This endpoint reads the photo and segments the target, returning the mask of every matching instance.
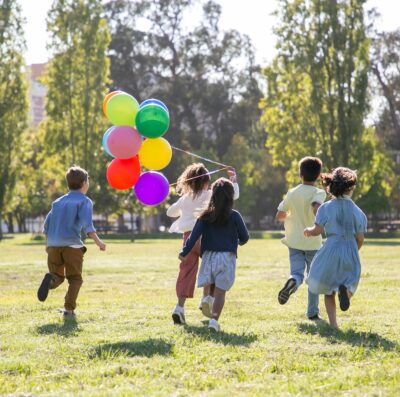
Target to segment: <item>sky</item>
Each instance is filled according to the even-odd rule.
[[[272,32],[275,20],[271,13],[276,8],[277,0],[215,0],[222,5],[221,28],[228,29],[234,28],[243,33],[249,35],[255,48],[257,61],[263,64],[273,59],[274,54],[275,38]],[[42,63],[47,61],[49,57],[46,47],[47,40],[46,23],[46,16],[53,0],[20,0],[24,16],[26,20],[25,31],[25,35],[27,42],[27,49],[25,57],[28,64],[35,63]],[[368,0],[367,7],[370,8],[375,7],[381,15],[375,26],[380,30],[393,30],[400,27],[400,1],[396,0]]]

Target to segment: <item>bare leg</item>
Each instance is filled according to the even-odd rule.
[[[215,284],[210,284],[212,285],[205,286],[205,288],[208,288],[208,295],[212,296],[213,298],[215,294]]]
[[[203,288],[203,297],[205,297],[209,295],[210,295],[210,289],[211,289],[210,285],[205,285]]]
[[[186,297],[178,297],[178,305],[182,307],[184,307],[186,299]]]
[[[335,294],[331,294],[333,295],[325,295],[325,304],[329,320],[331,327],[338,329],[338,327],[336,317],[336,305]]]
[[[212,318],[218,320],[221,314],[225,301],[225,297],[226,291],[220,289],[216,287],[214,289],[214,293],[215,301],[214,299]]]

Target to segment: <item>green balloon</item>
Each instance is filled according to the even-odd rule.
[[[170,122],[169,116],[167,112],[161,106],[155,105],[148,105],[139,110],[136,119],[136,127],[140,134],[148,138],[156,138],[160,137],[166,133],[168,129]]]
[[[109,119],[112,124],[116,126],[129,126],[134,127],[137,114],[139,110],[139,104],[137,100],[132,96],[125,93],[113,95],[108,101],[106,107],[106,112]]]

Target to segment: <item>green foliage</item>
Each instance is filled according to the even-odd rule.
[[[61,154],[65,164],[79,164],[90,171],[99,161],[101,142],[101,134],[104,130],[106,125],[101,109],[108,81],[109,61],[106,55],[110,39],[107,23],[103,16],[102,2],[98,0],[94,1],[82,0],[75,1],[69,0],[56,0],[53,4],[48,17],[48,29],[51,36],[50,49],[53,55],[48,70],[47,80],[48,90],[46,109],[48,119],[46,127],[47,134],[46,140],[52,152]]]
[[[281,21],[275,31],[278,38],[278,56],[264,71],[268,86],[267,94],[262,103],[264,111],[262,118],[268,136],[267,141],[274,163],[288,168],[287,182],[291,184],[295,181],[298,160],[305,155],[315,155],[321,157],[327,169],[339,166],[346,166],[359,170],[360,184],[356,197],[368,203],[368,211],[377,212],[387,208],[391,182],[391,163],[380,147],[374,134],[363,125],[368,109],[367,92],[369,66],[369,44],[364,21],[364,0],[350,0],[339,2],[312,0],[294,1],[280,0],[277,13]]]
[[[26,80],[24,68],[23,52],[25,48],[25,44],[22,25],[23,22],[20,7],[17,1],[13,0],[2,0],[0,3],[0,140],[1,144],[0,157],[0,224],[6,203],[5,198],[13,189],[15,182],[15,172],[17,165],[19,139],[26,126],[28,109]],[[1,237],[1,227],[0,229],[0,239]]]
[[[171,119],[171,129],[165,137],[174,145],[214,159],[223,160],[238,169],[240,176],[239,181],[243,186],[240,202],[246,214],[254,216],[255,200],[260,203],[265,197],[262,178],[256,178],[261,184],[257,189],[253,173],[262,173],[271,166],[265,152],[264,143],[256,127],[260,116],[259,103],[261,92],[257,81],[259,69],[254,60],[254,50],[249,38],[234,30],[220,30],[219,25],[222,9],[215,1],[173,0],[156,0],[154,1],[125,1],[111,2],[106,6],[113,40],[110,47],[111,75],[115,88],[128,91],[140,100],[154,97],[163,100],[169,107]],[[170,180],[175,180],[192,159],[175,151],[172,162],[165,172]],[[250,146],[257,161],[257,167],[253,167],[241,156]],[[187,24],[196,5],[202,8],[201,20]],[[269,189],[281,195],[281,185],[278,177],[278,183],[271,179]],[[248,195],[244,192],[250,184],[255,187]],[[206,163],[211,170],[215,167]]]
[[[107,91],[109,70],[109,59],[106,54],[111,39],[101,0],[57,0],[53,4],[48,16],[48,27],[51,37],[50,48],[52,56],[45,81],[48,87],[46,108],[47,116],[45,141],[47,154],[64,167],[64,172],[71,164],[77,164],[88,170],[92,182],[89,194],[96,203],[96,211],[103,212],[106,216],[118,210],[122,195],[109,187],[105,177],[107,163],[111,160],[101,148],[101,139],[108,125],[102,111],[102,101]]]

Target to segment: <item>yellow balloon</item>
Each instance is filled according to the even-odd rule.
[[[139,152],[139,157],[141,164],[145,167],[150,170],[160,170],[166,167],[170,162],[172,158],[172,149],[170,145],[166,139],[160,137],[153,139],[146,139],[143,143]]]

